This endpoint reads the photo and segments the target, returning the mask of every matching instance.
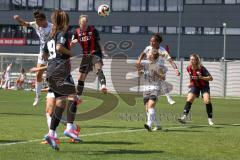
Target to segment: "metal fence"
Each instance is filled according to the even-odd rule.
[[[108,59],[103,60],[104,64],[103,69],[106,77],[107,83],[108,91],[116,93],[139,93],[142,91],[143,79],[139,77],[136,71],[135,64],[135,59],[129,59],[124,55],[120,58],[116,58],[112,57]],[[203,65],[209,70],[213,77],[213,81],[210,82],[211,92],[211,96],[224,97],[240,97],[240,61],[231,61],[211,62],[203,61]],[[0,75],[3,73],[9,63],[13,63],[12,74],[13,79],[18,73],[21,67],[25,68],[26,72],[32,67],[36,65],[37,59],[37,54],[18,54],[0,53]],[[189,78],[186,68],[189,62],[182,60],[180,61],[176,61],[176,63],[182,72],[181,76],[176,76],[174,70],[169,63],[166,62],[166,66],[169,68],[166,79],[171,94],[178,95],[182,95],[187,94],[188,90]],[[85,87],[85,91],[91,89],[98,90],[99,86],[98,81],[95,72],[90,72],[87,78]],[[81,57],[72,57],[72,74],[75,81],[77,84],[78,69],[81,61]],[[31,74],[27,73],[32,79],[35,77]]]
[[[103,69],[106,77],[107,82],[108,90],[112,92],[122,93],[135,92],[142,92],[143,80],[140,76],[139,78],[136,71],[135,64],[136,60],[130,59],[104,59],[104,65]],[[203,65],[207,68],[213,77],[213,81],[210,82],[211,94],[212,96],[221,97],[240,97],[240,61],[231,61],[211,62],[203,61]],[[176,76],[174,69],[172,68],[170,64],[166,62],[166,66],[168,67],[168,71],[166,81],[170,90],[170,94],[179,95],[183,95],[188,93],[189,76],[186,70],[186,68],[189,63],[188,61],[181,60],[176,62],[182,72],[181,76]],[[99,86],[97,78],[94,72],[91,72],[87,78],[86,89],[95,89],[97,90]],[[80,58],[75,58],[72,60],[73,68],[72,74],[75,80],[77,79],[79,63],[80,63]]]

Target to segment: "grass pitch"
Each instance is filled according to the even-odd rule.
[[[197,99],[192,106],[191,120],[185,125],[179,124],[176,120],[182,111],[185,103],[185,97],[174,97],[177,103],[175,106],[168,106],[165,96],[160,98],[157,105],[158,113],[158,117],[164,130],[156,132],[147,132],[143,127],[145,120],[145,114],[141,97],[136,98],[136,103],[133,107],[126,104],[118,95],[112,95],[118,100],[116,108],[109,112],[103,115],[93,119],[81,121],[77,121],[81,126],[81,137],[85,143],[77,144],[72,144],[68,143],[68,139],[63,136],[64,127],[61,123],[58,129],[58,136],[61,137],[60,151],[54,151],[47,145],[40,144],[44,135],[47,133],[47,127],[45,115],[45,101],[43,99],[38,107],[33,107],[32,104],[34,96],[34,92],[14,91],[6,91],[0,90],[0,160],[16,159],[21,160],[44,159],[48,160],[79,159],[105,159],[109,160],[126,159],[135,159],[140,160],[152,159],[191,160],[205,160],[210,159],[225,160],[240,159],[240,154],[239,150],[240,146],[240,100],[228,99],[212,99],[214,110],[214,121],[216,125],[210,128],[207,123],[207,115],[201,99]],[[78,109],[78,113],[85,113],[95,109],[103,102],[101,99],[85,96],[82,103]],[[103,95],[107,99],[111,95]]]

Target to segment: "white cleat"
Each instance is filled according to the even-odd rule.
[[[106,94],[107,92],[107,90],[106,85],[102,85],[100,88],[101,91]]]
[[[212,118],[208,118],[208,122],[210,126],[213,126],[214,124],[212,120]]]
[[[185,124],[187,119],[187,117],[188,116],[184,115],[179,118],[178,119],[179,122],[183,124]]]
[[[174,105],[176,103],[173,99],[169,98],[167,98],[168,102],[170,105]]]
[[[161,126],[157,126],[153,128],[152,131],[157,131],[162,130],[162,127]]]
[[[33,105],[34,107],[37,106],[40,100],[39,96],[38,98],[37,96],[34,100]]]

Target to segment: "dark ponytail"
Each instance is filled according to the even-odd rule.
[[[163,41],[163,39],[161,35],[157,33],[155,35],[154,33],[152,37],[156,39],[159,44]]]
[[[37,20],[45,20],[46,19],[46,15],[38,10],[35,10],[33,13],[34,18]]]

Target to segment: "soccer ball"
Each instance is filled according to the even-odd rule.
[[[98,9],[98,15],[104,17],[109,16],[110,10],[110,9],[109,5],[105,4],[103,4],[99,6]]]

